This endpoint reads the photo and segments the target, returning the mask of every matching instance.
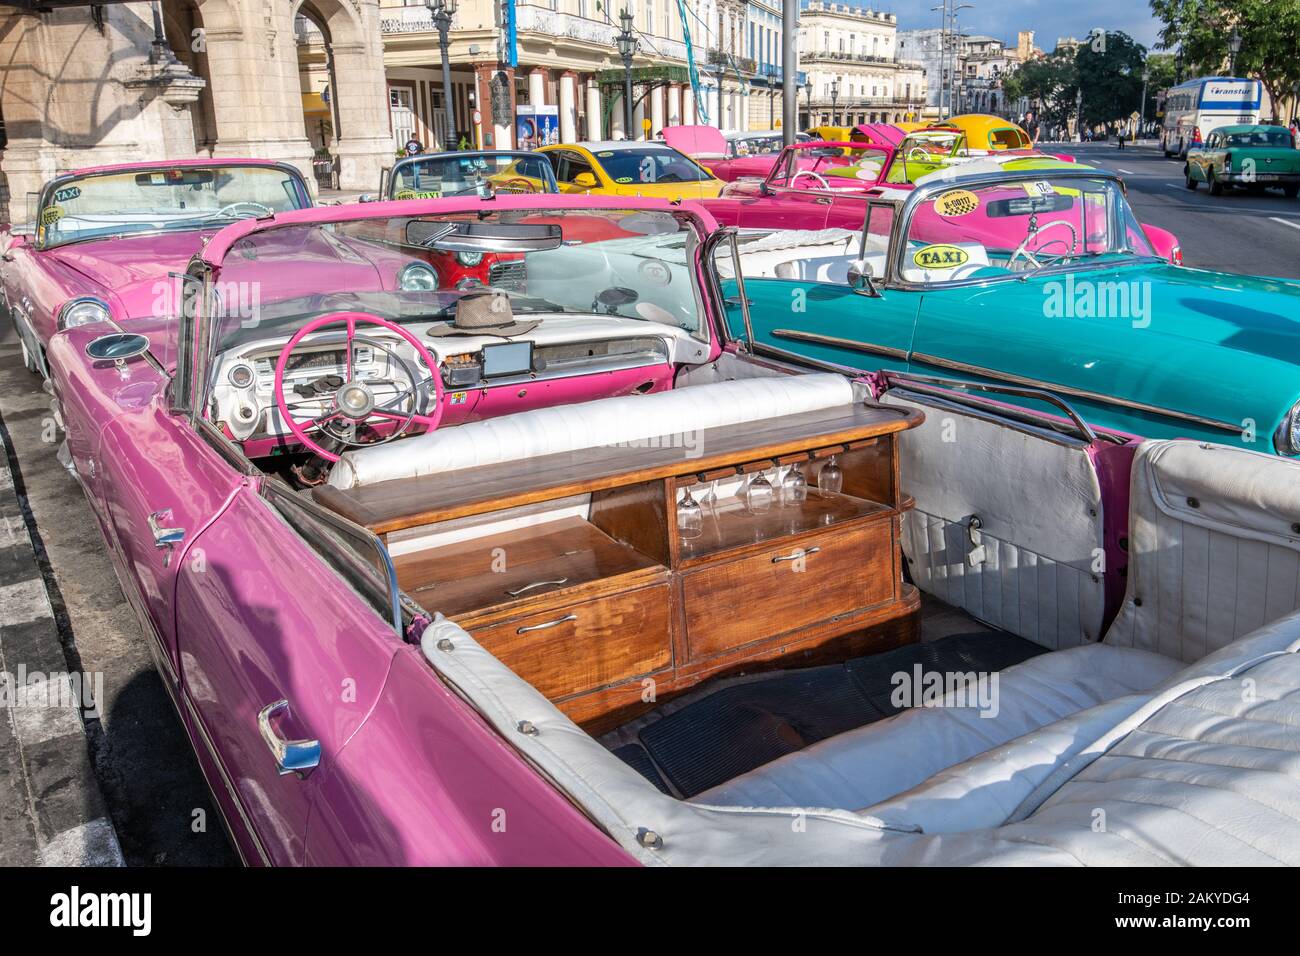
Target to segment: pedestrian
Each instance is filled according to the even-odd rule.
[[[1121,128],[1117,132],[1118,149],[1122,151],[1125,147],[1125,139],[1126,137],[1125,130]]]
[[[405,149],[407,156],[419,155],[423,150],[422,144],[413,136],[405,143]]]
[[[1300,122],[1297,118],[1293,117],[1290,124],[1290,131],[1292,138],[1293,148],[1300,148]]]

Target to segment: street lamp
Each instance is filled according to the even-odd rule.
[[[637,139],[633,129],[634,115],[632,96],[632,65],[634,54],[638,51],[639,44],[633,32],[634,16],[625,8],[619,15],[621,29],[616,38],[617,49],[624,63],[624,91],[625,135],[628,140]]]
[[[838,78],[832,80],[830,88],[831,111],[830,126],[837,126],[837,111],[836,106],[839,90]]]
[[[805,87],[808,115],[808,128],[815,126],[811,103],[812,97],[813,83],[810,75],[805,82]]]
[[[1235,67],[1236,59],[1242,45],[1242,38],[1235,29],[1229,41],[1229,46],[1230,54],[1228,71],[1230,75],[1235,74]]]
[[[1138,138],[1141,134],[1145,125],[1145,102],[1150,77],[1149,68],[1144,68],[1142,75],[1143,84],[1140,108],[1140,116],[1138,129],[1134,137],[1135,145]]]
[[[447,122],[447,142],[453,142],[457,131],[450,67],[448,34],[452,19],[456,11],[458,0],[426,0],[434,25],[438,32],[443,78],[444,104]],[[445,141],[444,148],[448,145]]]

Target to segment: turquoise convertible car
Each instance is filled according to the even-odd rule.
[[[730,328],[757,353],[778,357],[796,355],[834,369],[902,370],[1048,390],[1066,399],[1095,426],[1154,438],[1189,437],[1296,456],[1300,453],[1300,283],[1174,267],[1156,257],[1129,206],[1120,179],[1097,170],[972,171],[967,166],[926,177],[906,199],[868,201],[861,229],[734,231],[720,252]],[[737,295],[736,263],[745,294]]]

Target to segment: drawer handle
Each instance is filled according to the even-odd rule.
[[[557,619],[549,622],[517,628],[516,633],[521,634],[528,632],[548,629],[559,625],[563,623],[577,620],[577,615],[573,614],[569,614]]]
[[[792,561],[821,551],[822,549],[818,546],[805,549],[797,549],[788,555],[780,556],[775,556],[771,559],[771,563],[777,563],[787,561]]]
[[[568,579],[566,576],[555,580],[540,581],[534,582],[515,590],[507,590],[505,593],[512,597],[517,597],[533,589],[544,586],[551,585],[559,586],[567,583]]]

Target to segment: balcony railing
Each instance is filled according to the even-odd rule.
[[[757,62],[752,58],[734,55],[715,48],[707,50],[706,61],[709,66],[721,67],[726,70],[735,70],[743,74],[752,74],[758,71]]]
[[[550,37],[563,38],[614,49],[618,26],[601,20],[595,20],[521,3],[516,6],[516,27],[518,32],[542,34]],[[384,35],[432,32],[436,29],[427,6],[408,6],[397,8],[384,8],[381,20],[381,31]],[[642,36],[640,55],[656,58],[686,60],[685,46],[682,42],[660,37]]]
[[[914,69],[919,70],[923,68],[922,64],[918,61],[904,60],[871,54],[863,54],[832,51],[815,51],[801,52],[800,57],[802,62],[817,61],[825,61],[880,64],[888,64],[903,69]]]

